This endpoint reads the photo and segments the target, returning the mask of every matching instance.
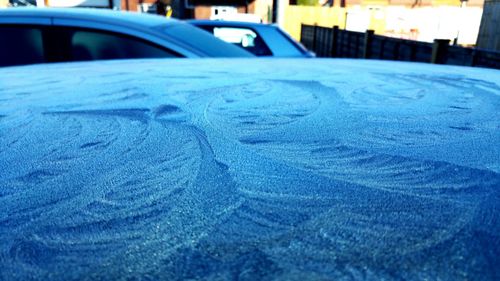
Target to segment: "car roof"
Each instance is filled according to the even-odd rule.
[[[47,8],[25,7],[17,7],[15,8],[4,9],[0,10],[0,16],[12,16],[18,17],[22,16],[27,17],[43,17],[48,18],[52,17],[65,18],[72,18],[96,21],[119,23],[123,25],[137,26],[138,25],[149,28],[167,24],[176,24],[177,20],[159,16],[142,13],[138,13],[105,9],[87,8]]]
[[[233,280],[242,275],[247,280],[341,280],[345,279],[400,280],[428,279],[433,280],[485,280],[496,275],[500,209],[500,141],[498,110],[500,103],[500,74],[498,70],[444,65],[352,59],[210,59],[204,60],[162,59],[74,63],[0,68],[1,101],[0,112],[0,246],[0,280],[22,280],[139,279],[162,280],[206,279]]]

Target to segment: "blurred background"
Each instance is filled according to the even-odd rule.
[[[276,23],[298,41],[301,41],[301,24],[329,27],[337,26],[343,30],[362,32],[373,30],[376,35],[427,42],[431,42],[435,39],[447,39],[457,45],[500,51],[500,31],[498,20],[500,13],[500,0],[0,0],[0,7],[26,6],[71,7],[91,7],[133,11],[183,19],[208,19],[231,20],[268,23]]]

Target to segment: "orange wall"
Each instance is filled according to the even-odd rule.
[[[211,15],[211,7],[213,6],[196,6],[195,8],[194,17],[197,19],[209,19]],[[244,13],[248,10],[248,13],[254,13],[255,9],[255,2],[253,2],[246,7],[242,6],[237,7],[238,14],[239,13]]]
[[[194,14],[196,19],[209,19],[211,15],[211,7],[209,6],[197,6],[196,5]]]
[[[122,10],[137,11],[137,6],[138,8],[139,3],[145,3],[150,4],[155,3],[155,0],[121,0],[121,8]]]

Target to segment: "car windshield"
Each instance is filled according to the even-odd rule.
[[[210,27],[204,26],[203,29],[213,33],[214,36],[221,39],[226,42],[231,43],[248,51],[258,56],[272,56],[273,54],[261,37],[251,29],[247,28],[235,27]]]
[[[304,52],[297,46],[297,43],[293,42],[292,39],[287,37],[282,31],[277,28],[273,27],[266,28],[260,28],[259,31],[260,34],[264,39],[268,46],[272,49],[275,56],[291,57],[298,56],[302,56]]]
[[[243,57],[247,56],[250,57],[254,55],[246,51],[218,39],[202,30],[199,29],[189,24],[180,22],[179,24],[171,25],[167,25],[160,28],[164,33],[188,45],[202,50],[207,55],[211,57],[231,57],[236,56]]]

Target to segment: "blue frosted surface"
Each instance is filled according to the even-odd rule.
[[[178,60],[172,59],[42,65],[0,69],[0,280],[186,280],[500,280],[500,74],[498,70],[373,61],[312,59],[308,60]]]

